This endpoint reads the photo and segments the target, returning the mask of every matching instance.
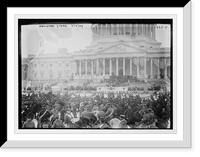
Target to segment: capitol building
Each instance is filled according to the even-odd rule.
[[[75,80],[86,80],[91,79],[98,82],[103,79],[108,78],[113,75],[118,76],[133,76],[139,78],[148,80],[157,79],[170,79],[171,59],[171,47],[161,47],[161,43],[156,40],[156,24],[123,24],[92,24],[91,28],[92,34],[92,43],[83,50],[72,52],[68,52],[67,48],[58,48],[57,52],[51,54],[40,53],[36,55],[29,55],[29,57],[22,60],[22,77],[23,85],[30,81],[33,85],[55,82],[63,82],[68,81],[72,78]]]

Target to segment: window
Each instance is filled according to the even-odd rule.
[[[130,35],[130,26],[131,25],[127,24],[125,26],[125,33],[126,35]]]
[[[111,34],[111,24],[108,24],[107,27],[107,32],[108,30],[107,35],[110,36]]]
[[[113,29],[113,35],[117,35],[117,24],[114,24]]]
[[[60,71],[58,71],[58,78],[61,78],[62,74],[62,72]]]
[[[138,27],[138,34],[141,35],[142,33],[142,24],[139,24]]]
[[[41,78],[44,78],[44,71],[41,71],[40,74],[41,74]]]
[[[119,34],[122,35],[124,35],[124,24],[120,24],[119,30]]]
[[[65,77],[68,78],[69,78],[69,75],[70,71],[66,70],[65,73]]]
[[[132,27],[132,34],[135,35],[136,33],[135,34],[136,30],[135,24],[133,24]]]
[[[49,77],[52,78],[53,78],[53,71],[51,69],[49,72]]]

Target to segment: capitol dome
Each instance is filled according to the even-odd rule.
[[[116,38],[118,35],[121,39],[123,37],[121,36],[128,37],[142,37],[149,38],[149,40],[155,40],[155,31],[156,25],[154,24],[123,24],[119,23],[121,24],[93,24],[91,28],[92,30],[92,40],[93,42],[98,41],[102,39],[109,38]]]

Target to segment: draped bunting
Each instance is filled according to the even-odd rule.
[[[165,67],[165,59],[163,58],[160,59],[160,63],[159,67],[162,69],[166,68]]]
[[[168,58],[166,64],[167,66],[171,66],[171,60],[172,59]]]
[[[121,68],[123,67],[123,59],[120,59],[118,60],[119,68]]]
[[[158,66],[158,62],[157,58],[154,58],[153,61],[156,66]]]
[[[140,64],[139,63],[139,59],[137,58],[133,58],[133,63],[136,65]]]
[[[149,61],[150,59],[151,58],[146,58],[146,61]]]
[[[140,58],[140,66],[143,67],[144,65],[144,58]]]
[[[142,68],[140,71],[140,75],[144,75],[144,70]]]

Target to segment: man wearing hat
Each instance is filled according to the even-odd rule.
[[[111,120],[114,116],[115,109],[113,107],[111,103],[108,103],[106,106],[105,110],[106,110],[105,117],[105,119],[107,122]],[[106,108],[107,108],[108,109],[106,109]]]
[[[66,128],[71,128],[73,116],[71,112],[70,108],[66,108],[66,114],[64,116],[64,124]]]
[[[50,122],[49,118],[51,117],[50,109],[51,109],[50,105],[46,105],[44,110],[40,111],[39,114],[39,127],[42,127],[42,124],[45,122]]]

